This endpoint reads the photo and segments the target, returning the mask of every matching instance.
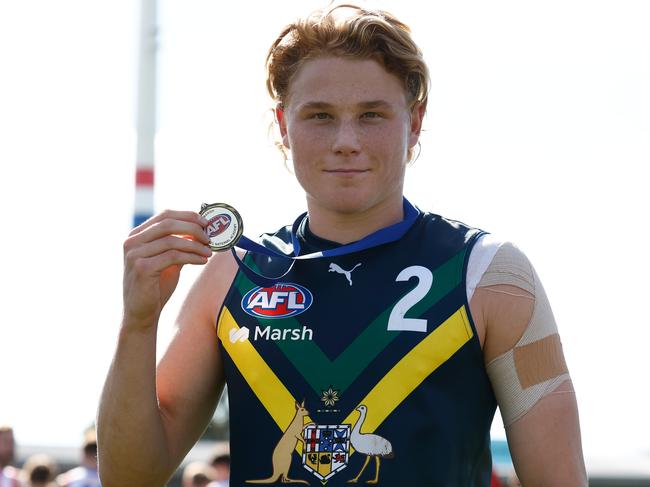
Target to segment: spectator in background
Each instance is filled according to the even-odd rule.
[[[57,478],[57,483],[62,487],[101,487],[97,469],[97,443],[95,430],[91,429],[86,432],[83,445],[81,465],[60,475]]]
[[[15,443],[13,429],[9,426],[0,424],[0,487],[21,487],[18,479],[19,471],[10,465],[14,461],[15,449]]]
[[[54,481],[58,468],[54,459],[47,455],[41,454],[33,455],[27,459],[23,466],[24,487],[56,487],[57,485]]]
[[[182,480],[182,487],[206,487],[215,479],[216,473],[212,467],[204,462],[191,462],[183,469]]]
[[[229,487],[230,467],[230,452],[228,443],[223,443],[216,446],[210,461],[211,466],[215,469],[216,477],[214,481],[208,485],[211,487]]]

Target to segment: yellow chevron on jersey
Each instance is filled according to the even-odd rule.
[[[421,382],[445,362],[466,343],[472,338],[473,332],[467,316],[466,308],[463,306],[432,332],[399,361],[379,382],[366,396],[361,402],[373,413],[365,419],[364,428],[372,433],[409,394],[419,386]],[[357,413],[350,413],[342,423],[352,423]]]
[[[462,306],[401,359],[375,386],[361,401],[371,412],[364,424],[364,430],[372,433],[415,388],[473,337],[473,332],[467,316],[466,308]],[[254,393],[267,410],[281,430],[285,431],[293,418],[293,405],[298,401],[287,389],[248,340],[231,340],[232,336],[242,336],[237,332],[241,329],[228,309],[224,307],[218,322],[218,335],[221,341]],[[356,415],[354,409],[342,423],[353,423]],[[303,444],[298,442],[295,450],[302,455]],[[304,419],[304,425],[313,421],[307,415]],[[351,447],[350,454],[354,451]]]
[[[293,406],[296,401],[287,389],[253,346],[248,339],[242,341],[230,339],[240,328],[227,307],[223,307],[217,326],[218,335],[223,345],[241,372],[246,381],[282,431],[289,425],[293,417]]]

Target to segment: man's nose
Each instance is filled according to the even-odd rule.
[[[351,155],[358,154],[361,149],[359,127],[352,121],[340,121],[336,129],[332,149],[336,153],[340,155]]]

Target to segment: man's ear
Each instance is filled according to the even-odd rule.
[[[422,128],[423,121],[426,110],[426,100],[420,103],[416,103],[413,107],[411,111],[410,130],[410,134],[409,147],[413,147],[417,144]]]
[[[277,104],[275,111],[275,118],[279,128],[282,139],[283,144],[287,149],[291,149],[290,148],[289,140],[287,134],[286,121],[285,117],[284,108],[282,104]]]

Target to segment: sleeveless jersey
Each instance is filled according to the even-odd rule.
[[[229,396],[231,441],[231,485],[276,484],[288,481],[313,485],[342,486],[355,479],[360,483],[376,480],[379,486],[489,486],[491,469],[489,432],[496,404],[484,366],[482,350],[469,312],[465,288],[465,276],[469,253],[481,231],[430,213],[422,213],[401,240],[338,257],[298,261],[281,282],[270,288],[259,287],[238,271],[218,316],[217,325]],[[288,260],[249,253],[244,262],[268,277],[281,275],[288,266]],[[310,233],[304,221],[298,233],[303,254],[337,246]],[[288,254],[292,251],[289,226],[274,234],[262,235],[262,244]]]

